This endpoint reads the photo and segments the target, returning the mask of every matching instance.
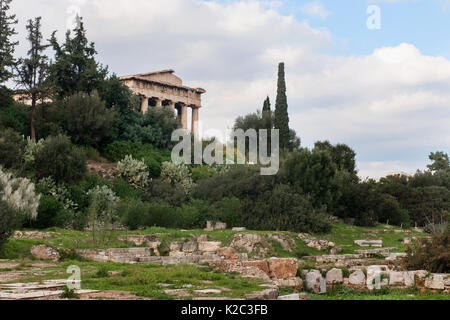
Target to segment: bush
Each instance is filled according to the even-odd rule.
[[[193,184],[191,174],[188,168],[185,164],[175,164],[171,162],[163,162],[161,169],[161,179],[166,182],[174,186],[181,186],[187,195],[191,189]]]
[[[127,155],[124,159],[118,162],[116,169],[116,174],[121,178],[123,178],[136,188],[144,188],[149,182],[149,175],[148,168],[143,161],[135,160],[131,155]]]
[[[114,178],[112,189],[115,194],[119,197],[123,199],[127,198],[140,199],[142,198],[142,193],[140,190],[136,189],[133,187],[126,181],[120,178],[116,178],[115,180]]]
[[[144,115],[140,113],[134,112],[123,118],[123,122],[119,130],[120,132],[118,139],[149,144],[161,149],[169,149],[175,144],[171,140],[171,136],[173,131],[181,127],[179,119],[175,118],[172,110],[165,108],[150,108],[148,113]]]
[[[195,167],[191,169],[192,174],[192,178],[193,182],[197,182],[204,179],[210,178],[217,174],[217,171],[213,167],[205,165],[200,165]]]
[[[4,172],[0,166],[0,201],[4,201],[11,209],[15,211],[16,216],[23,219],[27,218],[31,220],[35,220],[38,213],[38,209],[40,196],[35,193],[35,186],[31,181],[25,178],[15,178],[12,174]]]
[[[116,141],[106,146],[104,153],[108,160],[115,162],[117,162],[125,158],[125,156],[130,155],[136,159],[142,159],[147,166],[151,177],[159,177],[161,173],[161,167],[162,163],[166,161],[170,161],[170,153],[166,151],[159,150],[148,144],[143,144],[139,142],[135,143],[122,141]]]
[[[173,206],[180,206],[187,201],[188,201],[188,197],[183,188],[179,184],[174,186],[169,183],[164,181],[160,179],[155,179],[147,188],[143,196],[144,200],[151,202],[155,202],[162,201],[168,203]]]
[[[31,117],[30,107],[14,102],[8,106],[4,108],[0,109],[0,127],[12,129],[22,135],[26,136],[30,136],[30,127],[29,125]]]
[[[445,233],[433,235],[431,239],[422,239],[416,244],[407,249],[407,257],[403,259],[403,263],[408,270],[426,270],[435,273],[450,273],[450,233],[448,229]]]
[[[15,212],[4,200],[0,200],[0,251],[2,250],[3,246],[7,240],[12,234],[15,228],[17,227],[18,223]]]
[[[23,137],[13,130],[11,128],[6,130],[0,131],[0,164],[4,166],[5,168],[9,169],[13,168],[14,169],[22,168],[21,167],[24,161],[23,157],[26,144],[26,142]]]
[[[142,227],[147,226],[148,222],[149,209],[149,205],[139,200],[133,199],[125,199],[120,202],[117,209],[118,213],[121,218],[122,223],[126,226],[131,230],[136,230]]]
[[[32,227],[40,229],[44,229],[52,227],[59,227],[63,228],[71,225],[73,215],[71,211],[64,208],[64,205],[55,198],[51,196],[43,195],[40,200],[37,219],[33,222],[31,224]]]
[[[225,222],[228,227],[238,227],[242,225],[242,212],[240,200],[236,198],[225,198],[220,202],[218,212],[216,218],[219,221]]]
[[[105,104],[100,98],[97,92],[94,91],[91,95],[84,93],[78,93],[70,97],[67,101],[64,114],[65,122],[65,128],[70,135],[74,143],[93,147],[100,146],[102,142],[109,138],[115,115],[114,110],[106,108]]]
[[[83,152],[72,145],[67,137],[60,135],[55,137],[51,137],[47,139],[35,157],[35,170],[39,179],[51,176],[57,182],[64,182],[71,183],[79,181],[87,172],[86,156]]]

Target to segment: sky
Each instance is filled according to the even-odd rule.
[[[205,137],[218,130],[224,134],[226,129],[232,127],[235,117],[260,110],[267,95],[275,102],[278,62],[285,62],[290,125],[302,139],[302,147],[312,147],[317,140],[328,140],[333,143],[345,143],[356,151],[359,176],[376,178],[398,172],[414,173],[417,169],[424,170],[429,163],[428,154],[435,151],[450,152],[450,0],[238,0],[13,0],[12,7],[20,22],[17,28],[20,44],[16,51],[18,57],[27,52],[25,28],[26,20],[42,15],[43,33],[47,39],[55,29],[60,40],[73,23],[75,12],[83,16],[89,40],[95,42],[99,60],[119,76],[173,68],[186,86],[206,88],[207,92],[203,97],[203,107],[200,111],[200,127]]]

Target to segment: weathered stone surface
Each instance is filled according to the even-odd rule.
[[[360,270],[357,270],[350,274],[349,279],[349,283],[353,285],[364,285],[366,281],[366,278],[364,273]]]
[[[45,245],[38,245],[31,247],[30,251],[33,256],[37,259],[42,260],[48,260],[55,261],[55,262],[60,260],[60,255],[57,250],[54,249]]]
[[[253,234],[247,233],[245,234],[236,234],[233,239],[230,245],[232,247],[238,249],[247,251],[249,253],[256,251],[258,247],[262,246],[263,239],[260,235],[256,234]]]
[[[373,265],[367,267],[367,278],[366,282],[368,290],[379,289],[381,286],[389,284],[389,280],[388,279],[384,279],[383,276],[388,276],[388,270],[387,266],[381,266]],[[383,280],[385,280],[384,282],[383,284]]]
[[[410,287],[414,286],[415,284],[415,272],[407,271],[409,272],[403,272],[404,282],[405,286]]]
[[[275,300],[278,298],[279,292],[277,288],[271,288],[258,292],[254,292],[249,294],[245,294],[246,299],[249,300]]]
[[[203,290],[194,290],[195,295],[196,294],[203,295],[215,294],[219,294],[223,291],[216,289],[205,289]]]
[[[306,233],[299,233],[298,238],[304,242],[308,247],[313,248],[319,250],[324,250],[329,249],[335,247],[335,243],[332,242],[327,240],[320,240]]]
[[[305,300],[303,301],[310,300],[309,296],[305,293],[300,293],[299,296],[299,300]]]
[[[205,230],[208,231],[221,230],[225,230],[227,228],[227,224],[222,222],[207,221],[207,224]]]
[[[274,240],[278,242],[284,250],[291,252],[296,248],[297,248],[295,241],[289,236],[284,234],[277,234],[273,235],[270,235],[269,237]]]
[[[225,248],[220,248],[217,250],[217,254],[218,256],[228,260],[235,260],[239,259],[239,255],[235,249],[230,247],[223,247]]]
[[[305,278],[306,286],[309,290],[313,290],[316,293],[326,293],[326,284],[325,280],[320,273],[316,272],[308,272]]]
[[[404,272],[390,272],[389,275],[389,286],[401,286],[405,285],[405,279]]]
[[[303,282],[301,278],[297,277],[289,279],[281,279],[273,280],[273,282],[277,287],[282,288],[288,288],[299,291],[303,289]]]
[[[358,245],[364,247],[382,247],[383,243],[382,240],[357,240],[353,241]]]
[[[17,231],[13,233],[13,238],[20,239],[47,239],[52,237],[52,233],[47,232],[47,233],[40,232],[36,231]]]
[[[296,277],[297,272],[298,268],[297,260],[293,258],[271,258],[268,260],[269,268],[269,277],[277,279],[287,279]]]
[[[359,250],[355,250],[355,253],[360,254],[365,258],[373,258],[381,256],[385,256],[385,257],[390,255],[390,251],[393,250],[398,249],[396,248],[391,247],[389,248],[383,248]]]
[[[256,268],[260,270],[269,276],[270,276],[270,274],[269,265],[267,261],[263,260],[257,260],[255,261],[244,261],[242,262],[242,266],[245,267]]]
[[[236,272],[241,274],[242,276],[252,278],[259,278],[263,279],[268,280],[270,279],[267,273],[260,268],[264,264],[258,265],[247,264],[247,262],[236,260],[220,260],[216,261],[208,261],[209,265],[214,269],[224,272]],[[267,266],[267,261],[266,264]]]
[[[241,232],[242,231],[246,231],[246,228],[244,227],[235,227],[231,229],[233,230],[231,231],[236,231]]]
[[[342,283],[343,281],[343,273],[341,269],[334,268],[332,269],[326,273],[326,283],[329,284]]]
[[[300,295],[298,294],[289,294],[291,295],[279,296],[277,300],[285,301],[300,300]]]
[[[198,242],[198,250],[202,252],[215,252],[220,249],[220,248],[222,244],[221,242],[203,241],[202,242]]]
[[[186,253],[193,253],[197,251],[198,251],[198,242],[192,241],[187,242],[183,243],[182,251]]]
[[[396,261],[407,256],[407,253],[389,253],[389,254],[385,256],[385,260],[388,261]]]
[[[441,274],[432,274],[432,275],[425,279],[425,287],[430,289],[439,290],[443,290],[445,289],[444,280],[444,276]]]

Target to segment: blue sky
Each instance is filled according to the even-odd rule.
[[[55,28],[62,39],[75,11],[83,16],[90,40],[95,41],[99,60],[117,74],[122,75],[173,68],[188,86],[206,88],[200,118],[204,135],[217,135],[232,126],[235,117],[260,109],[266,96],[275,102],[277,68],[278,62],[285,61],[291,127],[299,133],[303,146],[312,146],[316,140],[329,140],[333,143],[346,143],[356,151],[360,177],[378,177],[398,171],[414,173],[416,169],[426,170],[429,153],[438,150],[450,153],[450,0],[440,0],[158,0],[13,0],[12,8],[20,20],[18,57],[26,52],[25,21],[37,15],[42,16],[44,36],[48,37]],[[366,27],[367,7],[377,5],[381,11],[381,30],[370,30]]]

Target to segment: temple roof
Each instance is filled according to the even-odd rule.
[[[187,90],[194,90],[198,93],[202,94],[207,91],[202,88],[191,88],[183,85],[181,78],[177,77],[174,73],[175,71],[171,69],[166,69],[168,70],[164,70],[144,73],[119,77],[120,80],[137,80],[152,83],[181,88]]]

